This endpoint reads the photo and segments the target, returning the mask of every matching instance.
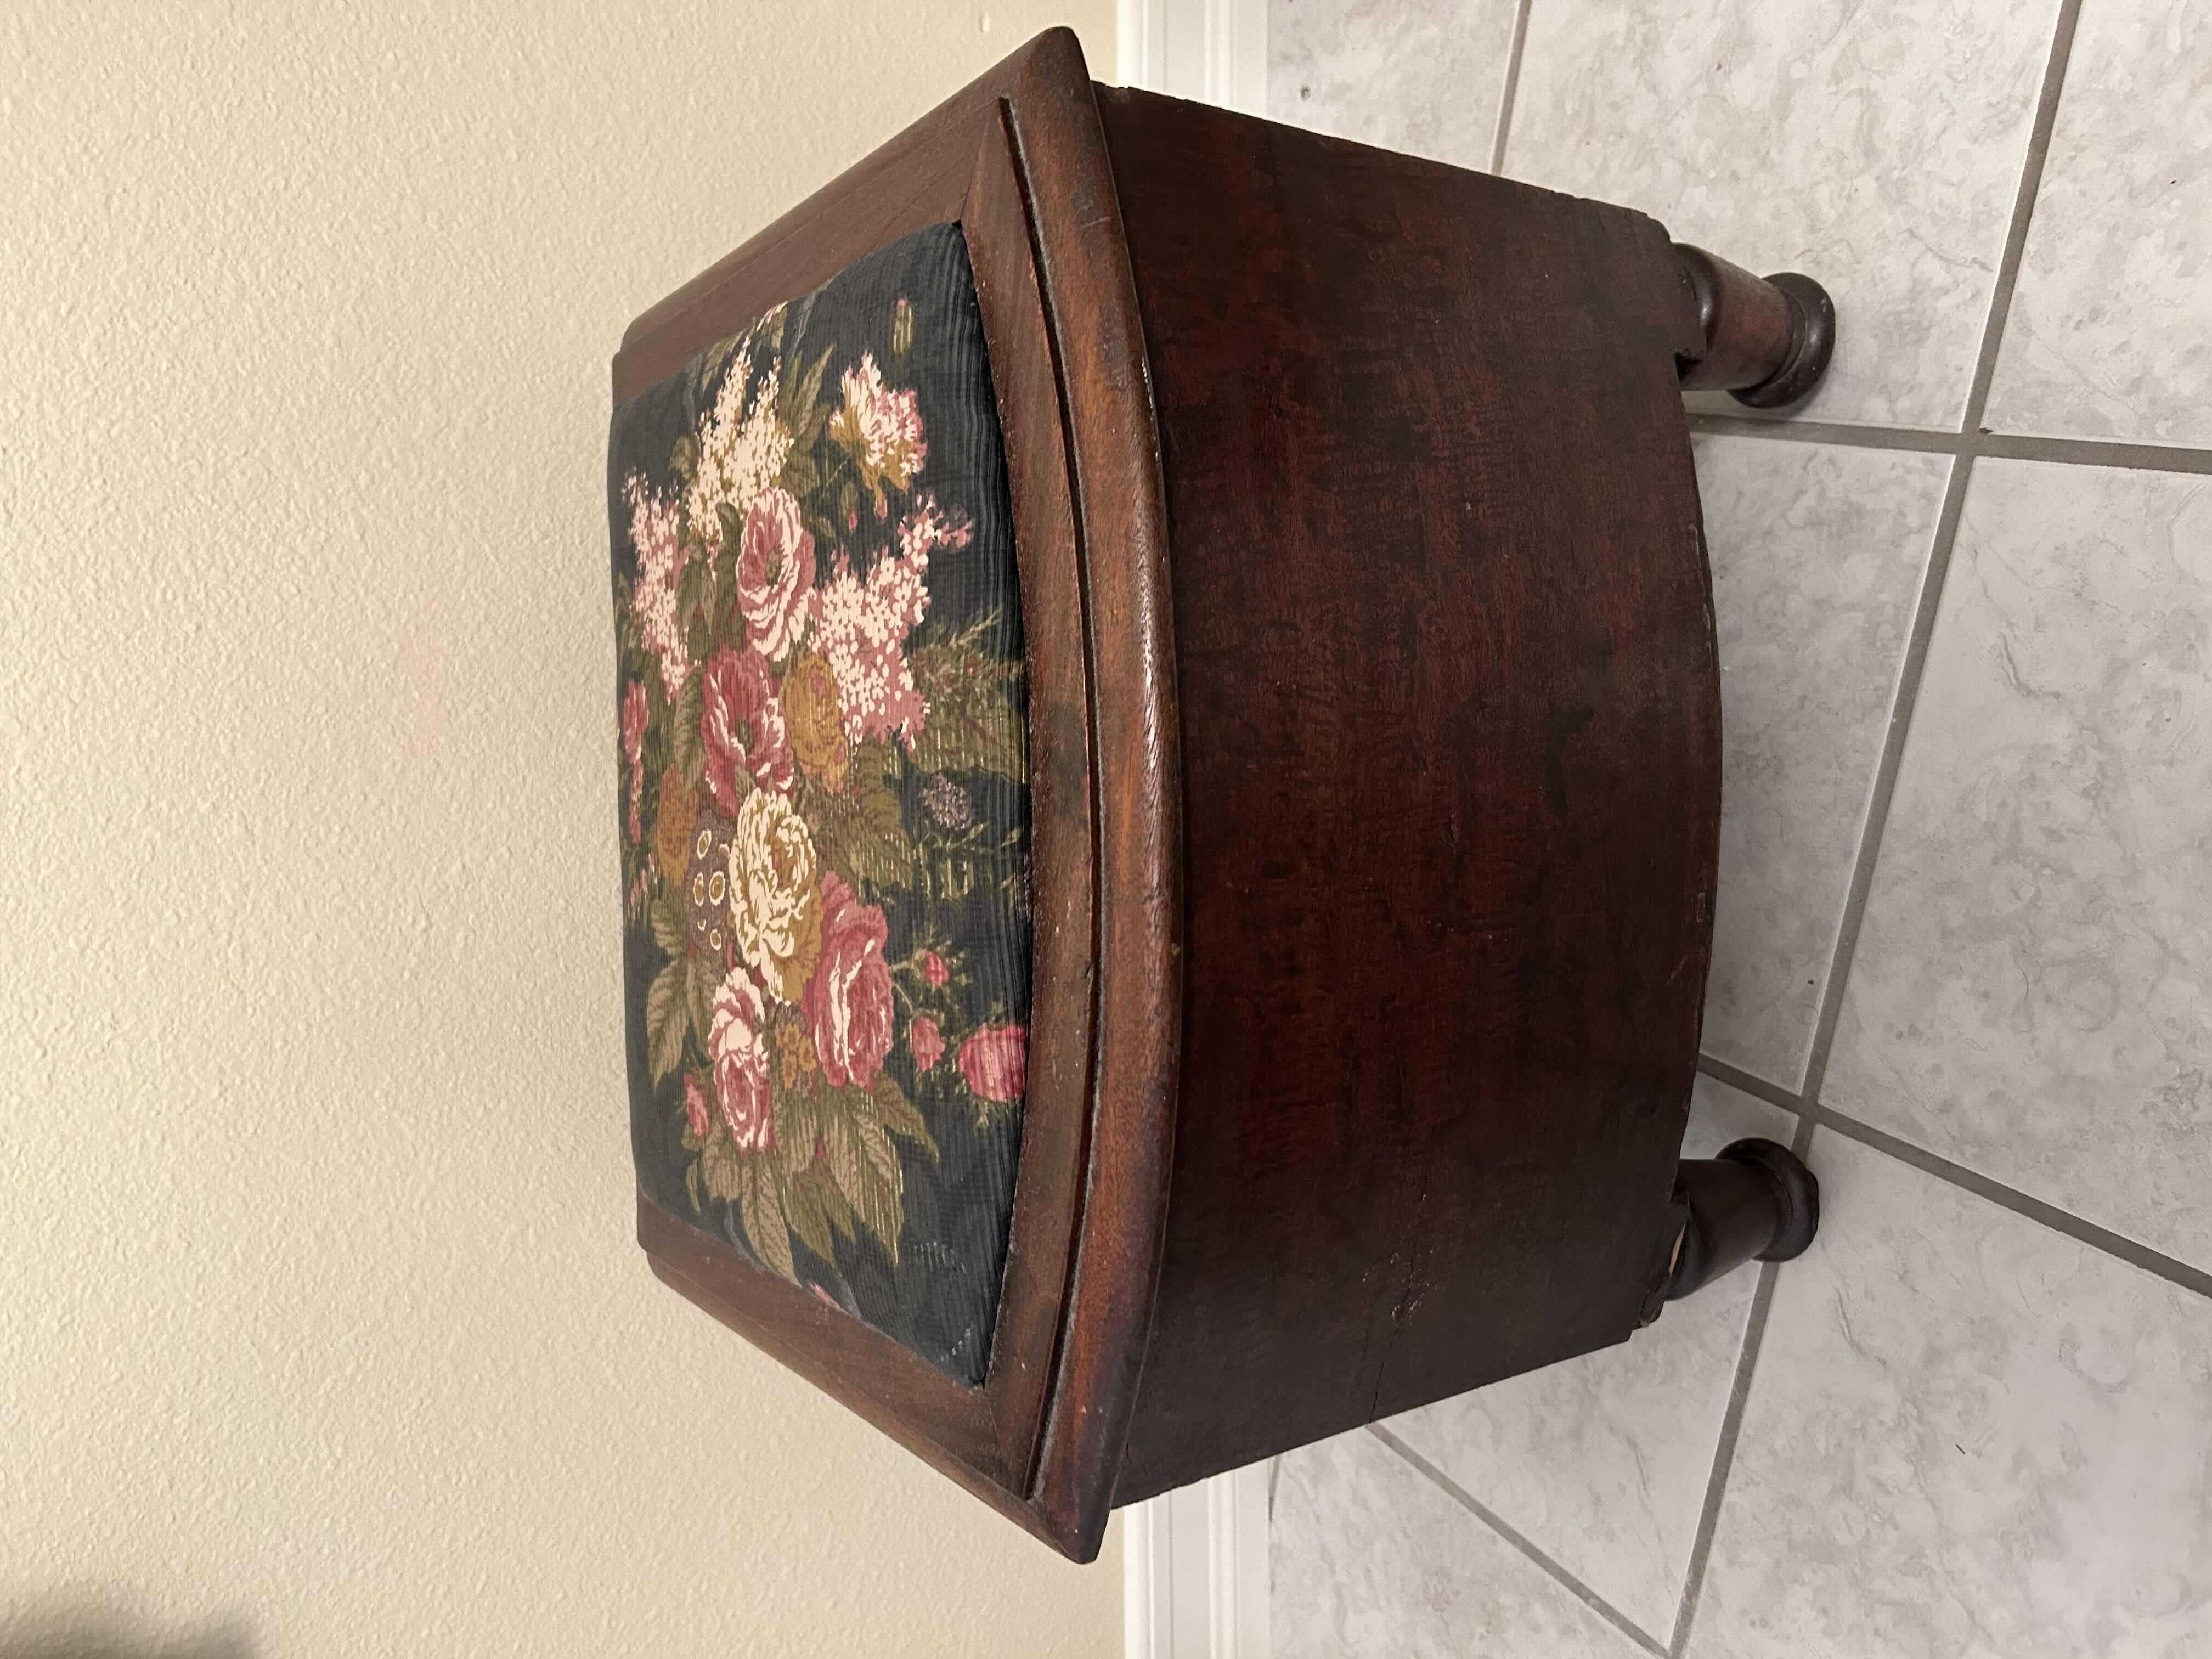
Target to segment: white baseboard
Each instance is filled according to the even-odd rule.
[[[1128,1659],[1270,1659],[1267,1464],[1262,1463],[1161,1496],[1122,1511],[1125,1575],[1125,1652]],[[1267,0],[1118,0],[1116,79],[1121,83],[1259,115],[1267,112]]]

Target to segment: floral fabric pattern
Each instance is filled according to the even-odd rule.
[[[986,1376],[1011,1216],[1025,1079],[1030,949],[1027,751],[1019,600],[1002,450],[973,281],[958,226],[942,224],[893,244],[716,345],[617,412],[610,458],[632,1139],[647,1195],[972,1385]]]

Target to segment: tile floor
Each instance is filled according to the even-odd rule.
[[[1692,1152],[1749,1132],[1796,1140],[1823,1179],[1826,1222],[1810,1254],[1717,1285],[1626,1346],[1426,1408],[1279,1461],[1273,1510],[1274,1644],[1282,1655],[1689,1656],[1693,1659],[2212,1659],[2212,6],[2172,0],[1270,0],[1269,111],[1275,118],[1638,207],[1740,264],[1816,273],[1838,301],[1843,340],[1829,381],[1785,422],[1707,397],[1692,400],[1721,633],[1727,767],[1722,886]]]

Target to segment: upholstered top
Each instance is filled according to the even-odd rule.
[[[946,223],[903,239],[719,343],[617,412],[609,464],[618,678],[618,763],[632,1135],[641,1187],[651,1199],[971,1385],[985,1377],[1010,1225],[1023,1103],[1030,990],[1029,814],[1021,617],[1003,451],[972,276],[960,227]]]

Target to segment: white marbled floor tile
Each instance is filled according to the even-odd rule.
[[[1643,1650],[1371,1433],[1362,1430],[1294,1451],[1281,1458],[1270,1524],[1271,1636],[1277,1659],[1458,1659],[1469,1655],[1528,1656],[1534,1659],[1643,1659]]]
[[[1824,1103],[2171,1255],[2212,1269],[2212,478],[1985,459],[1971,483],[1823,1088]]]
[[[1810,445],[1780,440],[1699,436],[1694,449],[1713,571],[1723,689],[1723,789],[1721,863],[1703,1041],[1706,1053],[1789,1088],[1800,1085],[1822,999],[1950,464],[1945,457]]]
[[[1509,176],[1641,209],[1663,221],[1674,235],[1754,270],[1802,270],[1827,286],[1840,314],[1836,359],[1806,412],[1830,420],[1955,428],[1962,415],[2022,167],[2057,12],[2056,0],[1543,0],[1532,9],[1504,165]]]
[[[1662,1646],[1670,1640],[1757,1280],[1756,1270],[1741,1269],[1668,1309],[1660,1320],[1625,1343],[1391,1419],[1391,1431]],[[1698,1080],[1685,1156],[1711,1157],[1731,1140],[1756,1134],[1788,1144],[1796,1125],[1790,1114],[1703,1076]]]
[[[2212,1655],[2212,1303],[1840,1136],[1818,1133],[1811,1161],[1823,1184],[1820,1237],[1782,1277],[1765,1329],[1688,1651],[1690,1659],[2204,1659]]]
[[[2212,9],[2197,0],[2156,0],[2127,4],[2094,2],[2083,7],[1992,389],[1988,422],[2001,430],[2212,447]]]
[[[1516,7],[1510,0],[1269,0],[1267,113],[1279,121],[1468,168],[1489,169],[1504,90]]]

